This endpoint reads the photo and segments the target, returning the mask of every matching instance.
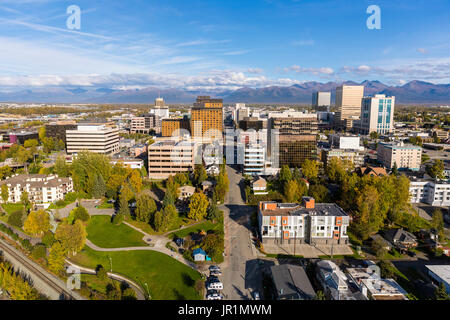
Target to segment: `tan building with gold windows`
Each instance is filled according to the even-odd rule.
[[[338,110],[336,116],[337,121],[339,121],[339,125],[349,130],[353,125],[353,121],[359,119],[361,115],[361,111],[362,99],[364,95],[364,86],[355,86],[343,85],[336,88],[336,106]]]
[[[190,122],[191,134],[193,138],[210,138],[221,139],[223,130],[223,99],[212,99],[208,96],[199,96],[191,111],[191,120]]]
[[[175,135],[178,136],[180,133],[180,129],[184,129],[188,131],[190,130],[189,124],[189,120],[186,118],[179,118],[175,119],[163,119],[162,122],[162,136],[165,137],[171,137]]]

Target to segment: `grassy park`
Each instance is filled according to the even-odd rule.
[[[201,279],[200,274],[196,271],[176,260],[164,254],[153,251],[132,251],[110,252],[98,252],[86,247],[72,259],[75,263],[90,268],[95,268],[99,265],[103,266],[109,271],[112,263],[113,272],[120,274],[136,282],[146,291],[147,287],[153,300],[196,300],[201,299],[201,295],[196,291],[195,286],[196,282]]]
[[[146,243],[142,239],[145,235],[124,224],[116,225],[111,222],[111,216],[92,216],[87,228],[88,238],[94,244],[102,248],[120,248],[127,247],[146,246]]]

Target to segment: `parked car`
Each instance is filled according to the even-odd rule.
[[[416,257],[417,256],[415,252],[411,251],[407,251],[408,256],[412,257]]]
[[[215,290],[209,290],[206,296],[207,300],[223,300],[223,296],[219,291]]]
[[[257,291],[253,292],[254,301],[255,300],[261,300],[260,297],[259,293],[260,292]]]
[[[210,275],[213,276],[221,276],[222,274],[223,273],[219,270],[212,270],[211,272],[210,270]]]
[[[209,267],[210,272],[211,271],[217,270],[220,271],[220,268],[218,266],[212,265]]]
[[[220,282],[210,282],[207,286],[207,290],[223,290],[223,284]]]

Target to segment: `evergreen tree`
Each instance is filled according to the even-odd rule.
[[[104,197],[106,193],[107,190],[106,185],[101,175],[96,175],[93,187],[92,194],[95,199],[100,199]]]
[[[450,295],[447,293],[446,288],[443,282],[442,281],[437,289],[436,287],[435,295],[435,299],[438,300],[450,300]]]

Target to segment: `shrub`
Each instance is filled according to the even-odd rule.
[[[116,214],[112,219],[112,223],[118,225],[119,225],[123,222],[124,218],[124,215],[122,214]]]
[[[87,222],[90,220],[90,216],[88,212],[84,207],[80,206],[73,210],[74,216],[74,221],[79,220],[84,221],[82,222]]]
[[[67,203],[63,200],[59,200],[55,202],[55,205],[59,207],[64,207],[66,204]]]
[[[42,239],[42,243],[48,248],[50,248],[53,244],[55,241],[54,234],[50,231],[46,231]]]
[[[32,257],[35,259],[45,259],[46,257],[46,246],[43,244],[36,244],[38,245],[34,246],[31,252]]]
[[[108,275],[106,269],[101,265],[99,265],[96,270],[97,274],[96,272],[97,277],[100,281],[104,281],[105,283],[108,279]]]
[[[30,251],[34,248],[33,247],[29,240],[27,239],[21,239],[20,241],[21,245],[27,250]]]
[[[9,217],[8,218],[8,223],[13,226],[20,228],[24,227],[23,226],[23,212],[21,211],[16,211],[12,213],[11,213]]]
[[[65,196],[65,201],[70,202],[71,202],[71,203],[76,201],[78,196],[79,195],[75,192],[70,192],[72,193],[67,193]]]
[[[122,293],[122,300],[137,300],[136,294],[134,290],[131,288],[126,288]]]

